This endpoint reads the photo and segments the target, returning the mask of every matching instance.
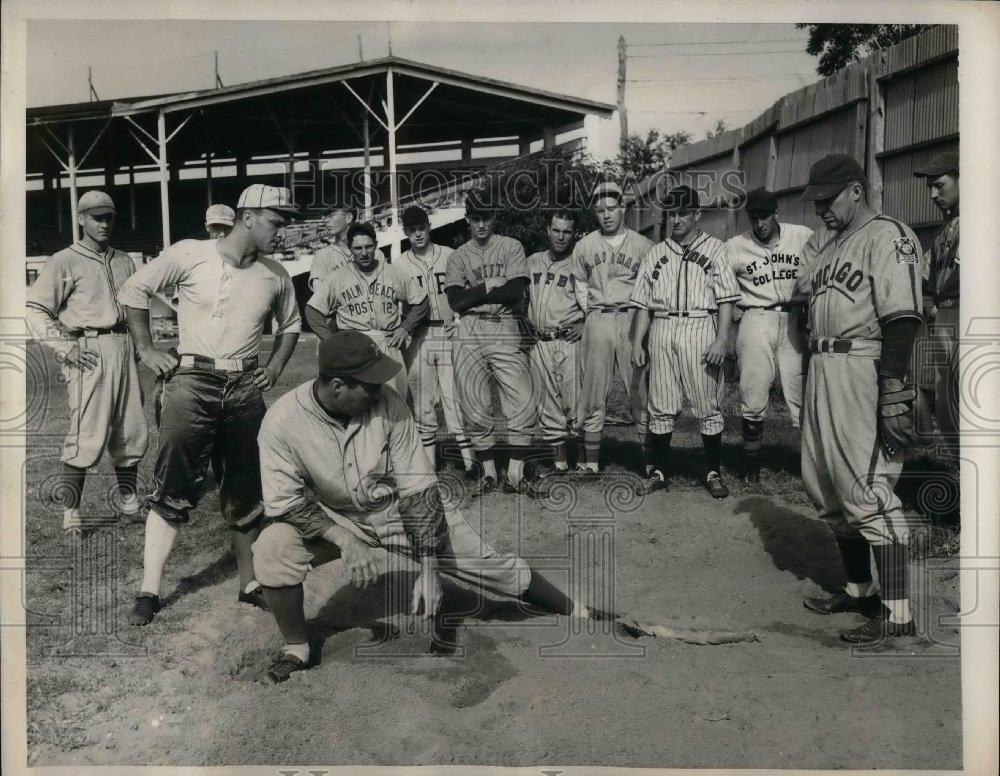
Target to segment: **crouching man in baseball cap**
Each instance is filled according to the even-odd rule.
[[[438,575],[443,573],[498,594],[515,597],[553,613],[587,617],[590,610],[575,603],[515,555],[501,554],[484,542],[457,511],[442,502],[433,466],[423,450],[413,417],[398,394],[384,387],[402,366],[382,353],[371,338],[355,330],[340,330],[322,342],[318,351],[318,377],[281,397],[267,410],[258,439],[265,515],[271,521],[252,546],[255,572],[285,642],[281,653],[267,671],[268,678],[277,684],[311,665],[304,609],[303,579],[315,566],[341,557],[355,587],[364,588],[375,582],[380,572],[381,549],[410,556],[421,565],[411,598],[411,614],[432,619],[439,611],[442,593]],[[306,496],[307,484],[316,500]]]

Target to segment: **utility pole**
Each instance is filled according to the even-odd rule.
[[[621,142],[623,146],[628,139],[628,114],[625,110],[625,66],[628,55],[625,52],[625,35],[618,35],[618,118],[621,122],[622,130]]]
[[[89,101],[99,101],[100,99],[93,85],[92,72],[92,67],[88,65],[88,77],[89,97]]]
[[[214,60],[215,82],[215,88],[222,88],[224,85],[221,79],[219,69],[219,54],[218,50],[214,50]]]
[[[362,37],[360,33],[357,37],[358,42],[358,46],[359,62],[363,62],[364,60],[363,50]],[[366,116],[368,111],[365,111]]]
[[[390,22],[386,22],[387,40],[388,56],[392,57],[391,25]]]

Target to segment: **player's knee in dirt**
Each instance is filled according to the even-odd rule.
[[[254,573],[257,580],[263,585],[269,587],[283,587],[301,584],[307,575],[309,568],[308,562],[304,557],[301,537],[297,529],[286,523],[273,523],[263,530],[252,546]]]

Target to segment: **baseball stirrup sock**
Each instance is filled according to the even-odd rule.
[[[483,471],[483,477],[492,477],[495,481],[497,478],[497,473],[493,449],[483,451],[479,451],[479,456]]]
[[[841,555],[848,584],[873,592],[873,582],[871,572],[871,557],[869,541],[861,537],[843,538],[838,537],[836,541]],[[866,592],[862,595],[858,595],[855,597],[864,597],[872,592]],[[848,593],[855,595],[849,588]]]
[[[81,468],[63,463],[60,481],[53,496],[54,500],[66,510],[75,510],[79,508],[82,498],[82,493],[87,472],[87,468]]]
[[[753,455],[759,452],[762,446],[763,428],[764,424],[763,421],[755,421],[744,419],[742,421],[742,432],[744,451],[749,456]]]
[[[475,460],[473,447],[470,439],[465,435],[460,433],[456,433],[455,438],[466,469],[470,469],[474,466]]]
[[[669,463],[672,433],[658,434],[650,432],[647,438],[650,446],[650,457],[648,461],[653,470],[658,470],[665,478],[669,476]]]
[[[910,621],[908,586],[908,545],[899,543],[872,547],[878,572],[883,602],[890,610],[890,620],[899,623],[905,623]]]
[[[658,466],[653,448],[654,444],[653,439],[654,433],[647,431],[642,436],[642,456],[645,473],[648,475]]]
[[[598,471],[599,463],[598,465],[602,433],[598,432],[584,431],[584,454],[583,459],[586,466],[594,471]]]
[[[115,467],[115,471],[118,488],[119,493],[123,501],[123,511],[131,513],[138,511],[138,492],[137,488],[138,464],[130,466]]]
[[[551,444],[553,459],[553,465],[557,470],[564,471],[568,469],[568,463],[566,446],[565,442],[556,442]]]
[[[706,473],[716,472],[721,474],[721,444],[722,434],[707,435],[702,434],[702,439],[705,450],[706,460]]]
[[[276,622],[286,645],[308,644],[308,638],[304,608],[304,594],[302,583],[293,586],[273,587],[262,585],[263,595]]]

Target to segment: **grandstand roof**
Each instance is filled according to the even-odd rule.
[[[614,106],[394,57],[389,57],[218,88],[135,98],[31,108],[27,110],[27,124],[38,128],[74,124],[77,150],[87,150],[102,131],[88,158],[88,168],[150,163],[150,158],[135,141],[143,132],[128,121],[110,119],[127,117],[155,137],[157,113],[165,112],[168,135],[189,117],[190,121],[168,145],[171,162],[196,160],[209,150],[218,156],[256,157],[287,154],[290,147],[300,153],[361,147],[362,104],[344,85],[374,107],[386,100],[386,73],[392,71],[397,124],[419,103],[419,107],[397,132],[397,143],[418,144],[477,138],[517,136],[536,139],[545,128],[559,128],[579,121],[588,114],[610,117]],[[29,135],[26,166],[29,172],[56,172],[60,168],[38,139]],[[369,121],[372,145],[384,145],[387,134],[379,119]]]

